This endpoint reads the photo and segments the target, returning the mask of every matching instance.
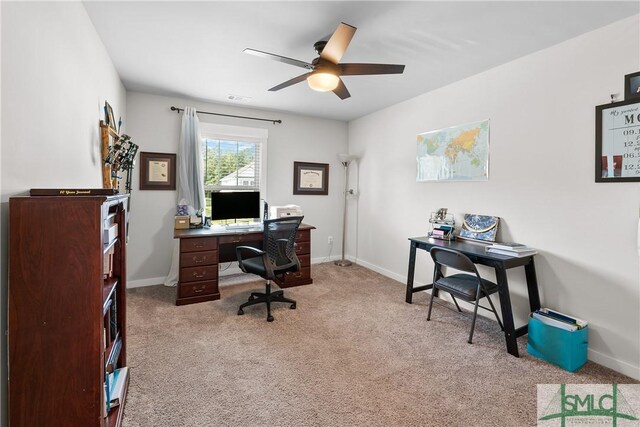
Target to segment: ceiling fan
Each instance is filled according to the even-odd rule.
[[[387,64],[349,63],[340,64],[339,62],[350,43],[357,28],[341,22],[328,41],[319,41],[314,44],[315,51],[320,55],[310,63],[253,49],[246,48],[243,52],[307,69],[307,73],[300,75],[269,89],[269,91],[276,91],[306,80],[312,89],[323,92],[332,91],[343,100],[351,96],[340,76],[356,75],[403,74],[405,65]]]

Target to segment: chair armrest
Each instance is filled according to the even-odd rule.
[[[239,263],[240,262],[245,258],[242,257],[242,253],[243,251],[248,252],[253,252],[252,256],[260,256],[266,254],[266,252],[257,248],[249,246],[237,246],[235,249],[236,255]]]
[[[238,262],[238,264],[241,270],[246,273],[247,272],[244,267],[243,263],[243,259],[242,255],[244,251],[246,253],[251,252],[253,256],[262,256],[264,264],[266,260],[266,252],[257,248],[249,246],[237,246],[235,249],[236,255]]]

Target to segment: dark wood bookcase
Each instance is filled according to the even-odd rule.
[[[125,402],[106,412],[105,381],[108,372],[126,366],[126,235],[128,195],[110,196],[39,196],[10,198],[9,215],[9,303],[8,308],[9,414],[10,426],[120,426]]]

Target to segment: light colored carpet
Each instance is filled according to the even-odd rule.
[[[431,322],[426,322],[427,293],[414,294],[414,305],[404,303],[406,286],[362,267],[339,268],[330,263],[311,266],[315,284],[285,290],[286,295],[297,300],[299,308],[290,311],[288,304],[275,304],[273,323],[267,323],[264,305],[247,308],[243,317],[235,313],[250,291],[264,288],[261,281],[222,288],[222,300],[180,307],[174,305],[175,289],[158,286],[128,290],[128,364],[131,368],[131,380],[124,418],[124,427],[147,426],[531,426],[536,424],[536,383],[630,383],[636,381],[590,362],[575,375],[536,359],[526,353],[526,337],[519,338],[520,359],[507,354],[502,333],[495,321],[479,318],[472,346],[466,343],[471,318],[453,311],[448,303],[435,304]]]

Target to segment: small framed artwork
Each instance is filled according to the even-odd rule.
[[[162,153],[140,152],[140,190],[176,190],[176,154],[168,153]]]
[[[112,129],[117,132],[117,126],[115,121],[113,112],[112,108],[109,103],[105,100],[105,107],[104,105],[105,113],[105,118],[108,126]]]
[[[640,97],[623,101],[596,106],[596,113],[595,182],[640,182]]]
[[[635,73],[629,74],[625,76],[625,100],[640,99],[640,71]]]
[[[462,226],[459,233],[459,237],[463,239],[478,240],[488,242],[495,242],[500,217],[493,216],[472,214],[465,214],[464,217]]]
[[[298,195],[328,195],[329,171],[329,164],[320,163],[294,162],[294,181],[293,194]]]

